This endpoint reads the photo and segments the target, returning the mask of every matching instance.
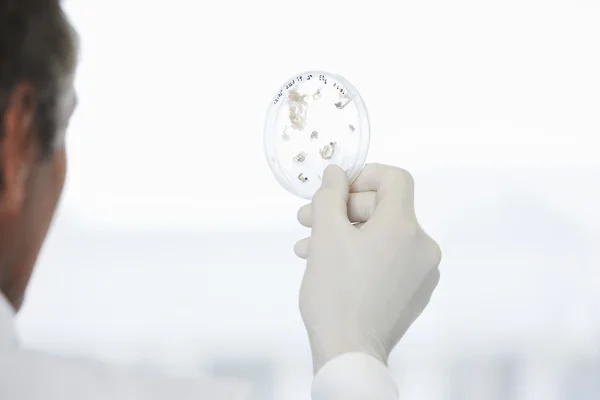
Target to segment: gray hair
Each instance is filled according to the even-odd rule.
[[[57,129],[57,108],[66,77],[72,74],[76,66],[77,48],[77,37],[61,7],[60,0],[0,0],[0,119],[0,145],[4,135],[3,118],[10,95],[18,83],[27,82],[34,88],[35,94],[34,102],[36,109],[35,124],[40,146],[44,157],[49,156],[52,152]]]

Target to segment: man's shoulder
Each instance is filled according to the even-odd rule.
[[[14,321],[15,313],[12,307],[4,295],[0,291],[0,350],[8,348],[14,348],[17,344],[17,338],[15,326]]]

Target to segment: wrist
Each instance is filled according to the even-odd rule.
[[[369,355],[354,352],[340,355],[328,361],[314,378],[311,392],[313,400],[350,399],[376,399],[399,400],[398,388],[387,367],[377,359]]]
[[[366,340],[355,334],[356,330],[343,330],[341,334],[337,335],[320,335],[315,332],[309,333],[309,338],[313,362],[313,373],[316,375],[323,366],[333,359],[345,354],[352,353],[361,353],[373,357],[386,367],[387,367],[388,358],[387,353],[383,347],[379,342]]]

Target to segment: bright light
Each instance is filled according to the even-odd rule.
[[[292,218],[301,203],[277,185],[263,155],[262,128],[268,105],[276,89],[291,73],[314,68],[340,73],[351,81],[361,93],[369,110],[373,129],[369,160],[399,165],[407,168],[465,166],[556,166],[600,164],[596,142],[600,129],[600,53],[595,51],[600,33],[598,9],[567,8],[545,2],[528,2],[515,14],[510,6],[477,10],[482,19],[459,23],[465,10],[440,4],[425,18],[413,18],[424,11],[415,5],[401,5],[411,10],[384,12],[377,7],[364,8],[343,3],[345,21],[361,21],[361,29],[341,29],[339,24],[328,22],[337,5],[306,2],[292,12],[275,1],[237,2],[233,13],[228,2],[211,2],[210,6],[181,0],[164,4],[138,1],[68,2],[67,9],[82,38],[82,54],[77,83],[81,103],[69,131],[70,175],[63,205],[87,224],[116,226],[256,226],[280,218]],[[317,29],[306,21],[320,21]],[[269,9],[273,12],[251,12],[255,9]],[[430,32],[447,32],[441,37]]]

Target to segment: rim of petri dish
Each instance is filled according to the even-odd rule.
[[[324,75],[333,79],[342,85],[348,92],[355,105],[358,114],[359,128],[359,138],[358,151],[354,158],[352,166],[347,172],[349,182],[352,183],[357,179],[366,162],[370,143],[370,121],[368,111],[363,99],[357,89],[346,79],[340,75],[321,70],[309,70],[294,75],[282,84],[276,93],[282,92],[281,100],[276,104],[271,100],[265,120],[263,138],[264,149],[267,161],[276,179],[281,186],[289,192],[299,197],[310,200],[315,193],[297,190],[297,186],[285,172],[279,161],[276,150],[276,141],[278,137],[278,133],[275,127],[277,120],[277,116],[280,110],[288,96],[287,83],[299,76],[303,76],[311,74],[315,76]]]

